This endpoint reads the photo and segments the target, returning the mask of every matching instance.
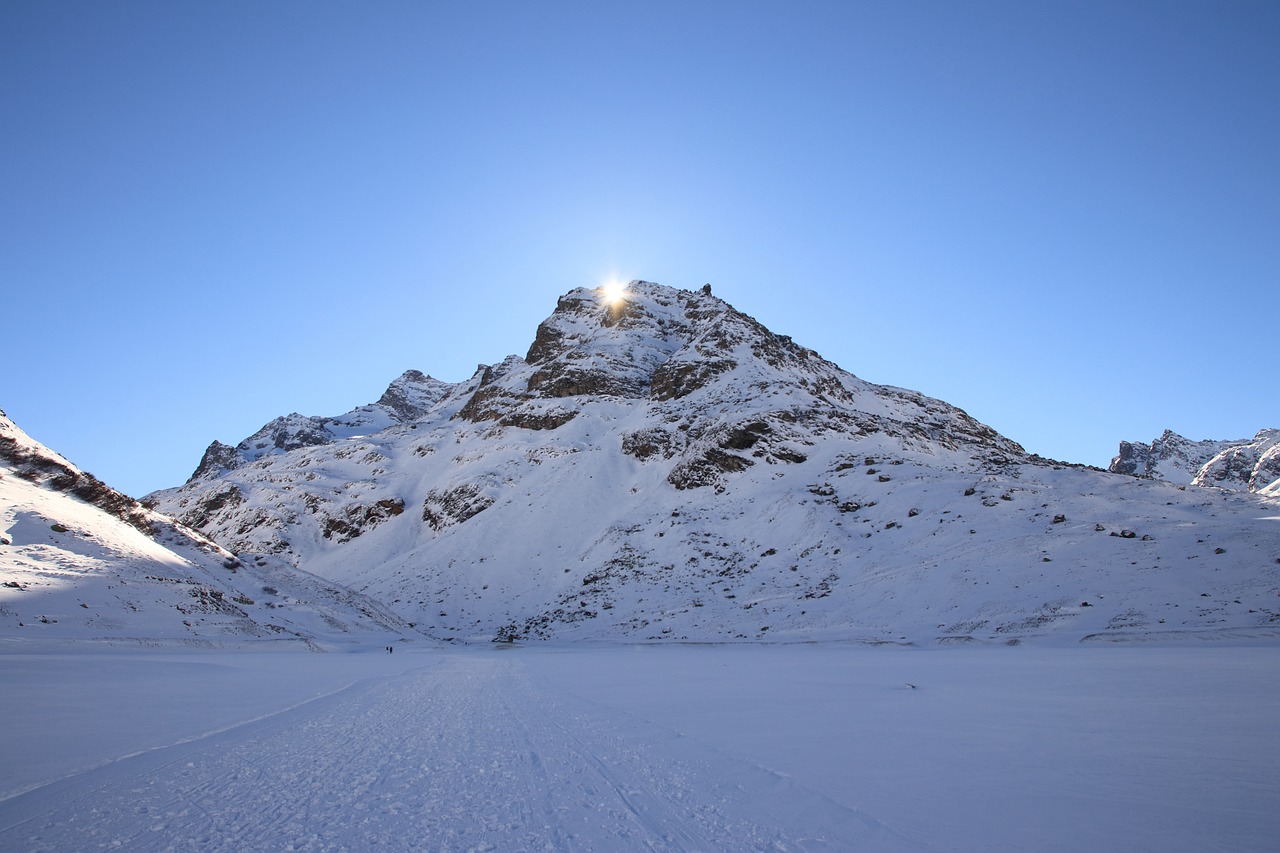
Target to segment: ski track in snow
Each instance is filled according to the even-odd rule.
[[[0,802],[0,849],[14,851],[122,849],[137,851],[332,851],[376,849],[450,851],[795,851],[923,849],[868,817],[751,762],[745,762],[673,731],[553,689],[542,690],[513,654],[463,654],[393,677],[370,680],[287,711],[195,741],[152,750]]]

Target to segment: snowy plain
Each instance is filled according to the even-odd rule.
[[[1212,643],[1059,647],[873,648],[849,644],[632,646],[622,645],[439,647],[419,642],[387,654],[382,648],[328,652],[32,650],[1,655],[0,849],[8,851],[124,850],[529,850],[1212,851],[1273,849],[1280,832],[1279,648]]]

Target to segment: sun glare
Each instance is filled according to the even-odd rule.
[[[616,280],[610,280],[600,287],[602,298],[606,305],[611,306],[617,305],[625,299],[627,292],[626,285]]]

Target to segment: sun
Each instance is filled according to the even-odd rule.
[[[602,299],[606,305],[611,307],[619,304],[625,300],[628,291],[625,284],[617,280],[610,280],[599,287]]]

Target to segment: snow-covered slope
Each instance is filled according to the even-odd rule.
[[[1112,459],[1109,470],[1113,472],[1164,480],[1171,482],[1268,493],[1274,496],[1280,493],[1280,429],[1263,429],[1253,439],[1192,441],[1169,430],[1149,444],[1121,442],[1118,455]]]
[[[268,556],[243,562],[207,538],[113,490],[28,436],[0,411],[0,637],[12,650],[45,641],[94,640],[144,645],[179,644],[209,646],[268,639],[317,649],[328,642],[375,641],[413,631],[400,619],[364,597]]]
[[[527,355],[482,367],[467,382],[434,386],[412,418],[326,441],[236,448],[239,464],[202,467],[185,486],[150,496],[153,504],[239,552],[271,554],[370,595],[436,635],[461,638],[532,637],[714,640],[848,638],[879,642],[1008,641],[1050,635],[1069,639],[1197,632],[1275,634],[1280,552],[1280,505],[1261,497],[1180,488],[1040,459],[945,402],[861,380],[711,296],[634,281],[625,300],[609,303],[602,291],[572,290],[539,327]]]

